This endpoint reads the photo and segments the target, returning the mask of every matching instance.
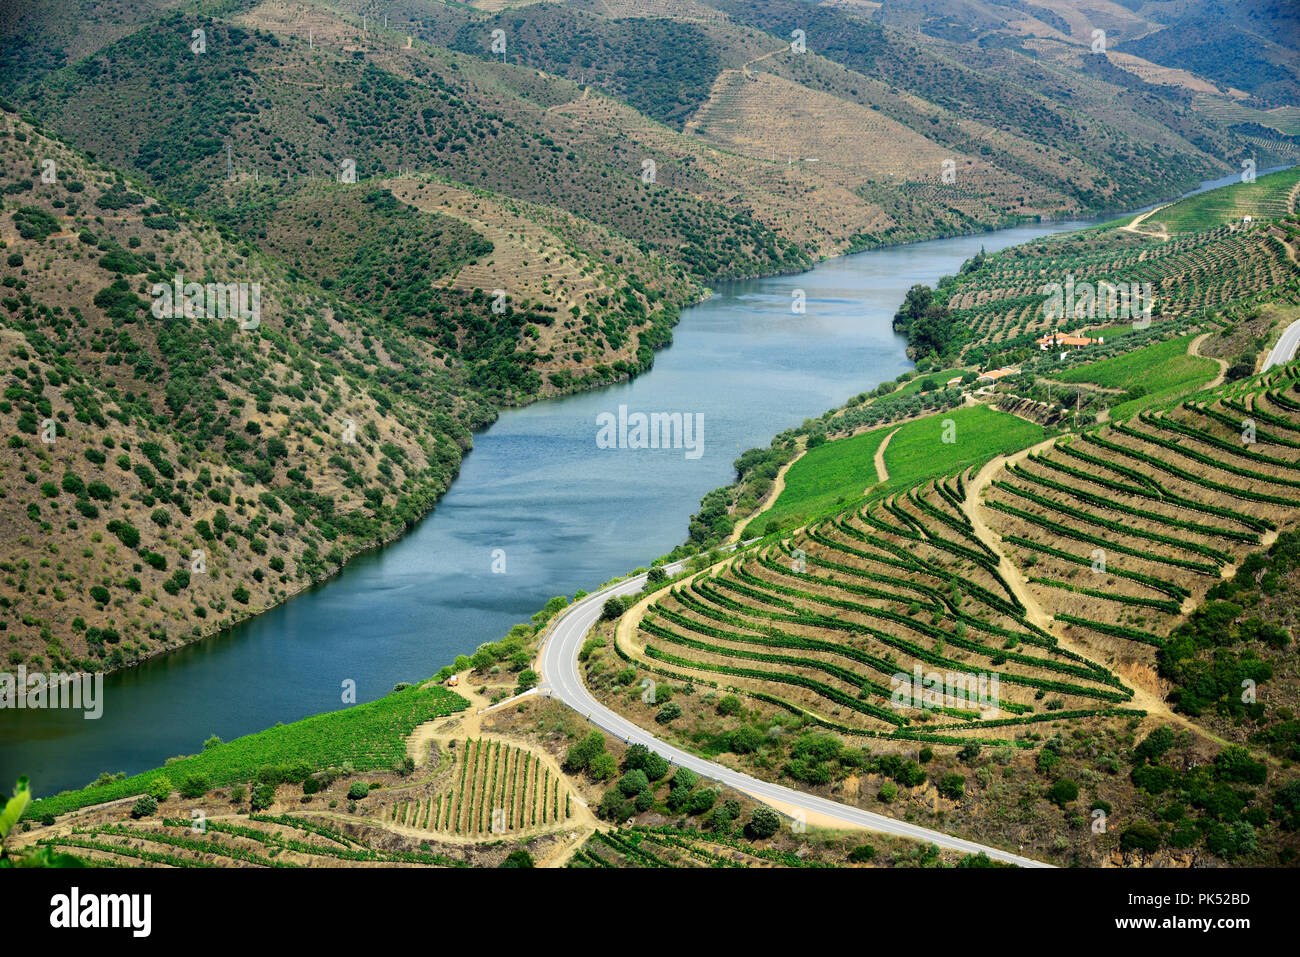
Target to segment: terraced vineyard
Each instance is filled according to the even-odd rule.
[[[757,848],[736,838],[726,838],[721,835],[704,836],[698,831],[664,827],[654,828],[636,826],[608,831],[596,831],[574,854],[567,866],[573,868],[717,868],[834,866],[820,862],[811,865],[793,852]]]
[[[378,849],[377,834],[351,825],[347,833],[325,820],[305,816],[252,814],[249,818],[206,820],[197,833],[193,819],[101,824],[70,829],[68,833],[41,839],[36,843],[74,854],[96,867],[168,866],[173,867],[271,867],[282,868],[387,865],[466,866],[466,861],[424,850]]]
[[[1148,662],[1176,622],[1249,551],[1270,543],[1281,525],[1294,524],[1300,512],[1300,370],[1293,364],[1259,381],[1222,390],[1214,401],[1186,401],[1170,410],[1148,412],[1085,435],[1059,440],[1052,449],[1012,462],[993,476],[982,508],[988,524],[1001,538],[1004,549],[1030,582],[1030,591],[1063,628],[1062,633],[1098,655]]]
[[[1162,226],[1170,232],[1191,232],[1238,222],[1247,214],[1258,220],[1274,220],[1283,218],[1295,210],[1296,190],[1300,185],[1300,167],[1294,167],[1260,177],[1252,182],[1239,184],[1230,189],[1214,190],[1186,198],[1152,213],[1147,222]]]
[[[567,786],[531,751],[492,739],[470,739],[463,749],[453,751],[452,786],[435,794],[422,795],[416,799],[399,801],[386,808],[386,820],[404,827],[458,835],[480,836],[498,834],[551,825],[569,818],[572,812],[572,796]]]
[[[1019,726],[1045,720],[1107,714],[1130,707],[1133,692],[1113,673],[1060,646],[1052,635],[1027,619],[1026,610],[999,570],[997,556],[978,540],[961,506],[967,496],[965,476],[951,475],[881,498],[813,525],[779,544],[767,544],[675,587],[657,599],[639,623],[638,648],[618,651],[660,674],[718,685],[803,715],[817,723],[845,733],[955,743],[1011,737]],[[900,674],[910,679],[917,670],[946,684],[936,700],[917,686],[914,698],[895,700]]]

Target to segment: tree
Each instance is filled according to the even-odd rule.
[[[763,741],[763,733],[751,725],[744,725],[731,733],[729,737],[729,749],[736,754],[747,754],[756,751]]]
[[[134,803],[131,812],[131,816],[138,819],[151,816],[157,812],[158,806],[158,801],[152,796],[148,794],[140,796]]]
[[[566,769],[577,772],[585,770],[596,756],[605,752],[605,743],[603,735],[597,731],[592,731],[580,742],[570,747],[567,753],[565,761]]]
[[[717,713],[722,716],[731,716],[736,714],[740,711],[741,705],[740,699],[735,695],[729,694],[722,697],[718,702],[716,706]]]
[[[746,835],[752,839],[760,840],[769,838],[778,832],[781,825],[781,818],[775,811],[769,808],[760,806],[755,808],[745,829]]]
[[[651,753],[649,748],[645,745],[638,743],[630,745],[624,755],[623,765],[627,770],[644,769],[646,763]]]
[[[618,788],[626,797],[632,797],[649,787],[649,781],[646,773],[638,768],[625,773],[618,783]]]
[[[601,620],[613,620],[622,616],[627,609],[627,605],[624,599],[619,596],[614,596],[607,599],[602,607]]]
[[[597,755],[591,759],[587,767],[587,772],[594,781],[605,781],[611,779],[617,772],[617,764],[613,755],[606,752]]]
[[[712,809],[716,802],[718,791],[712,788],[698,788],[690,793],[686,806],[687,813],[691,815],[697,815]]]

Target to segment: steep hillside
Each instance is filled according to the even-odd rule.
[[[6,660],[97,670],[115,667],[227,626],[327,576],[357,550],[393,537],[427,511],[455,474],[473,428],[489,422],[494,412],[433,344],[294,277],[294,271],[142,192],[8,114],[0,147],[5,198],[2,214],[5,389],[0,411],[9,437],[3,454],[4,624]],[[176,282],[215,284],[195,291],[193,318],[154,314]],[[244,300],[215,301],[216,284],[243,284]],[[39,179],[46,168],[56,173],[52,184]]]

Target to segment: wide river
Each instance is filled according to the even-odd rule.
[[[706,492],[731,481],[737,455],[911,367],[902,338],[891,331],[891,318],[909,286],[953,273],[971,256],[1086,224],[1059,222],[865,252],[828,261],[798,276],[722,283],[709,301],[684,310],[671,346],[657,355],[653,369],[630,383],[506,412],[477,437],[457,479],[435,510],[398,542],[355,559],[335,577],[240,627],[105,678],[103,717],[92,721],[73,711],[0,711],[0,790],[25,773],[38,796],[84,785],[103,771],[139,772],[178,754],[195,753],[211,733],[227,739],[342,706],[342,682],[354,680],[358,702],[379,697],[399,682],[422,679],[528,618],[553,596],[589,589],[669,551],[686,538],[688,520]],[[631,412],[699,413],[703,422],[702,455],[689,459],[683,449],[597,449],[597,415]],[[806,314],[794,314],[790,305],[796,288],[806,295]]]

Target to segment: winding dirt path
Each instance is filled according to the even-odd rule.
[[[998,472],[1007,466],[1019,463],[1032,454],[1045,451],[1054,446],[1058,439],[1052,438],[1008,456],[999,456],[987,462],[967,487],[967,494],[961,509],[970,521],[976,537],[998,556],[998,571],[1026,610],[1026,619],[1053,635],[1063,648],[1093,660],[1087,648],[1079,646],[1062,635],[1054,627],[1054,620],[1030,592],[1019,570],[1011,561],[1002,548],[1000,536],[989,527],[981,514],[981,496]],[[1151,714],[1155,714],[1194,729],[1203,736],[1206,732],[1171,711],[1166,703],[1155,693],[1130,680],[1134,695],[1132,703]]]
[[[1207,331],[1194,338],[1188,345],[1188,354],[1196,357],[1209,359],[1217,363],[1219,367],[1219,372],[1213,380],[1200,388],[1205,389],[1213,389],[1223,384],[1229,365],[1228,361],[1217,357],[1203,355],[1199,350],[1201,345],[1212,333]]]
[[[1165,226],[1161,226],[1159,232],[1149,232],[1138,228],[1143,222],[1156,213],[1166,208],[1172,204],[1165,204],[1137,216],[1127,225],[1120,227],[1120,231],[1128,231],[1144,237],[1166,241],[1170,238]]]
[[[741,521],[726,540],[725,544],[734,544],[739,542],[744,531],[748,525],[773,506],[785,488],[786,475],[790,468],[807,453],[806,447],[779,470],[767,495],[756,511]]]
[[[874,456],[874,464],[879,483],[884,483],[889,481],[889,474],[884,456],[886,450],[892,439],[902,427],[896,428],[886,436],[877,449]]]

